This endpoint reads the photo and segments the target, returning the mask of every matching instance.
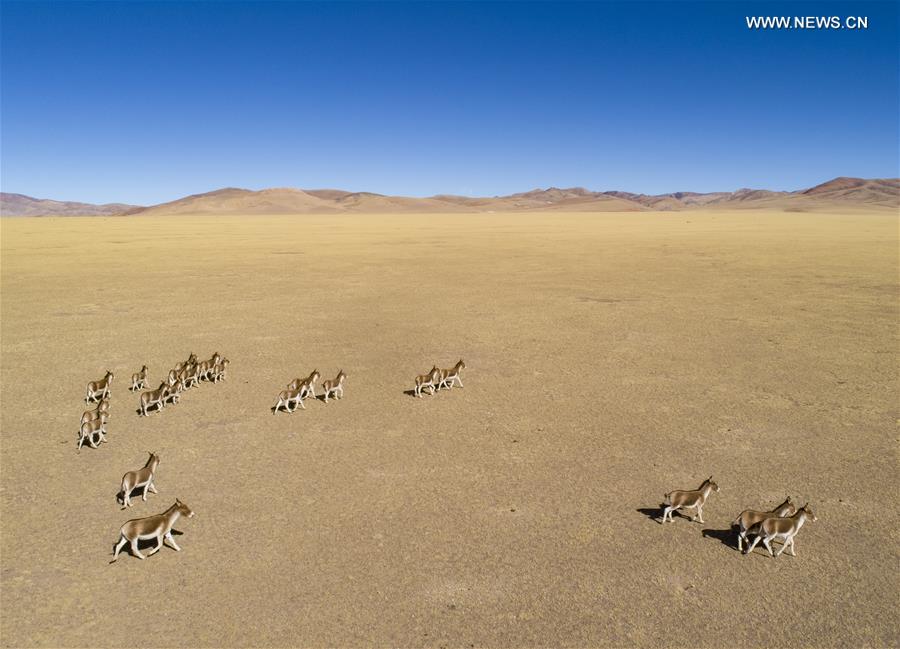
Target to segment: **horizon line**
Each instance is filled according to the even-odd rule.
[[[617,192],[646,197],[670,196],[677,194],[695,194],[699,195],[735,193],[741,191],[763,191],[791,193],[799,193],[838,180],[862,180],[866,181],[889,180],[900,180],[900,176],[863,177],[859,176],[838,175],[812,185],[792,189],[773,189],[766,187],[758,187],[744,186],[728,190],[697,191],[688,189],[682,189],[657,193],[650,193],[620,189],[591,189],[582,185],[556,185],[538,186],[505,194],[472,194],[445,192],[426,194],[409,194],[389,193],[367,190],[350,190],[337,187],[305,187],[282,185],[267,185],[255,189],[231,185],[220,186],[209,190],[184,194],[157,203],[143,204],[119,201],[105,201],[101,202],[37,196],[3,189],[0,193],[21,196],[34,200],[89,204],[90,205],[128,205],[134,207],[152,207],[189,198],[230,190],[253,192],[259,192],[278,189],[304,192],[321,191],[337,191],[352,194],[369,194],[390,197],[424,199],[446,196],[474,199],[485,198],[501,198],[538,191],[558,190],[562,191],[581,190],[596,194],[605,194]]]

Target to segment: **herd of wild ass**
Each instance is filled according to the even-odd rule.
[[[141,392],[139,414],[147,417],[150,410],[161,411],[168,403],[177,404],[182,393],[187,389],[205,381],[216,383],[227,378],[228,360],[216,352],[209,360],[199,361],[193,352],[186,361],[179,363],[169,371],[165,379],[156,390]],[[145,559],[138,546],[139,541],[155,539],[158,543],[149,554],[159,551],[165,541],[178,552],[180,548],[172,537],[172,529],[179,516],[193,517],[194,512],[177,498],[175,503],[162,514],[128,521],[121,527],[119,540],[114,549],[114,563],[125,544],[130,544],[130,552],[139,559]],[[109,418],[110,404],[110,387],[115,375],[108,370],[102,380],[88,383],[85,399],[87,403],[97,403],[94,408],[83,413],[79,433],[78,448],[79,452],[86,440],[91,448],[98,448],[100,443],[106,442],[106,424]],[[135,490],[142,489],[142,500],[147,501],[147,492],[158,493],[153,481],[160,459],[159,454],[151,452],[147,463],[140,469],[126,473],[123,477],[117,500],[121,497],[123,509],[131,507],[131,495]],[[149,370],[145,364],[139,372],[133,374],[130,388],[131,392],[146,389]]]
[[[807,503],[798,509],[789,498],[770,511],[743,510],[731,524],[736,530],[738,550],[749,555],[761,540],[771,556],[776,557],[787,549],[795,556],[795,538],[805,522],[818,520]],[[176,365],[157,389],[143,392],[140,396],[140,415],[148,416],[150,410],[160,411],[169,403],[177,404],[182,391],[205,381],[216,383],[225,379],[229,361],[216,352],[210,359],[200,362],[192,352],[187,360]],[[172,528],[180,516],[193,517],[195,512],[177,498],[173,505],[161,514],[127,521],[121,528],[118,540],[114,547],[113,563],[125,545],[129,545],[131,554],[140,559],[146,558],[139,550],[138,543],[145,540],[156,540],[156,545],[147,556],[154,554],[166,543],[179,552],[180,548],[172,537]],[[106,440],[106,430],[110,409],[110,387],[115,375],[108,371],[102,380],[88,383],[85,401],[97,405],[82,415],[78,444],[79,451],[85,442],[94,449]],[[674,522],[673,514],[680,510],[693,510],[697,513],[690,520],[703,523],[703,507],[712,493],[720,491],[710,475],[696,490],[677,490],[665,493],[661,523]],[[120,490],[116,497],[124,509],[132,506],[131,495],[140,489],[142,500],[146,502],[148,492],[158,493],[154,484],[155,473],[160,461],[159,454],[151,452],[145,466],[123,476]],[[318,399],[315,386],[320,377],[318,370],[313,370],[307,377],[292,380],[278,395],[272,413],[280,411],[293,412],[299,407],[305,409],[303,401],[308,398]],[[413,395],[420,398],[426,389],[432,396],[441,388],[452,389],[457,383],[462,387],[461,372],[467,365],[460,359],[452,368],[440,369],[435,365],[426,373],[415,377]],[[323,381],[321,398],[327,404],[330,397],[343,398],[346,374],[341,368],[335,378]],[[131,391],[143,390],[146,386],[149,370],[145,364],[139,372],[132,375]],[[776,554],[771,543],[777,540],[783,543]],[[747,538],[751,535],[755,537],[751,543]]]
[[[781,504],[770,511],[743,510],[731,524],[737,531],[738,551],[742,550],[749,533],[756,537],[744,553],[749,554],[761,539],[771,557],[778,556],[789,546],[791,555],[795,556],[794,538],[806,521],[816,521],[817,517],[809,507],[808,503],[798,510],[789,497]],[[690,519],[703,523],[702,509],[710,494],[719,491],[719,487],[710,476],[695,490],[676,490],[664,494],[664,501],[662,523],[669,521],[674,523],[673,512],[682,509],[696,509],[696,515]],[[770,544],[774,540],[782,540],[782,545],[776,555]]]

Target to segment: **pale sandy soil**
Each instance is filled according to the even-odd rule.
[[[604,646],[761,647],[896,646],[899,642],[897,395],[898,235],[896,213],[706,212],[608,214],[4,219],[2,226],[2,603],[0,634],[3,646],[385,646],[460,647]],[[741,556],[733,547],[728,524],[742,508],[772,506],[789,494],[819,516],[797,536],[798,557]],[[232,360],[229,381],[188,391],[179,405],[143,419],[127,386],[129,375],[146,362],[153,382],[192,350],[205,357],[217,349]],[[198,513],[177,525],[181,554],[167,548],[144,562],[127,556],[108,564],[122,522],[164,510],[178,496]],[[274,417],[269,410],[283,384],[315,367],[329,375],[343,367],[349,375],[345,400]],[[85,383],[108,368],[116,372],[108,445],[75,453]],[[711,473],[722,487],[705,506],[705,526],[682,518],[664,527],[652,518],[664,491],[695,486]],[[147,450],[160,451],[159,494],[122,512],[114,499],[123,472],[141,466]],[[415,373],[465,358],[464,387],[419,401],[405,394]]]

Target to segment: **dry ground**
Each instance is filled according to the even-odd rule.
[[[704,212],[612,214],[3,219],[2,226],[2,642],[3,646],[418,646],[431,647],[628,646],[890,646],[899,644],[897,415],[898,230],[895,213]],[[127,377],[147,362],[153,382],[192,350],[205,357],[217,349],[232,360],[228,382],[191,389],[177,406],[145,419],[137,416]],[[728,524],[742,508],[772,506],[789,494],[819,516],[798,535],[798,557],[741,556],[734,548]],[[143,562],[126,555],[108,564],[122,522],[164,510],[178,496],[198,513],[177,525],[181,554],[167,548]],[[270,410],[278,389],[315,366],[327,376],[343,367],[349,375],[345,400],[274,417]],[[116,372],[108,445],[75,453],[75,435],[86,381]],[[705,507],[705,526],[682,518],[665,527],[652,518],[665,490],[695,487],[711,473],[723,488]],[[141,466],[147,450],[160,451],[159,494],[122,512],[114,499],[123,472]],[[418,400],[405,394],[416,372],[466,359],[465,387]]]

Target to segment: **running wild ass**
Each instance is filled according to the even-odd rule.
[[[227,376],[227,368],[230,361],[226,358],[222,358],[214,367],[212,371],[212,379],[215,384],[220,380],[226,380]]]
[[[772,510],[767,512],[762,512],[748,509],[743,511],[731,524],[738,527],[738,550],[743,551],[743,542],[747,541],[747,534],[750,529],[764,520],[771,518],[781,518],[791,516],[796,512],[796,507],[792,502],[789,496],[784,502]]]
[[[87,421],[81,424],[79,432],[79,439],[77,449],[80,451],[86,439],[89,445],[94,449],[98,448],[99,444],[106,441],[106,431],[105,426],[109,415],[105,412],[100,412],[98,418]],[[99,441],[95,441],[95,437],[99,437]]]
[[[108,370],[107,371],[104,378],[99,381],[93,382],[88,382],[85,400],[88,403],[97,401],[110,395],[110,385],[114,378],[113,373]]]
[[[191,352],[191,353],[186,361],[177,363],[173,369],[177,373],[179,372],[187,366],[192,365],[197,363],[197,358],[195,353]]]
[[[807,503],[797,511],[793,516],[780,518],[769,518],[760,522],[757,526],[753,527],[749,532],[757,535],[747,549],[746,554],[750,554],[761,538],[771,557],[777,557],[788,547],[790,547],[790,555],[796,557],[794,539],[806,521],[816,522],[817,518]],[[777,539],[782,539],[783,545],[776,554],[769,543]]]
[[[114,549],[114,557],[110,563],[115,562],[121,550],[126,543],[130,543],[131,553],[139,559],[144,559],[138,548],[139,540],[157,539],[157,546],[146,556],[150,556],[160,550],[166,541],[176,552],[181,550],[172,537],[172,528],[180,516],[193,517],[195,513],[186,505],[177,499],[171,507],[161,514],[143,518],[130,520],[124,524],[120,530],[120,538]]]
[[[415,387],[414,392],[415,396],[421,398],[423,389],[427,387],[430,389],[430,394],[434,395],[435,389],[435,382],[440,379],[440,370],[434,365],[431,370],[425,374],[419,375],[415,378]]]
[[[147,492],[158,493],[153,482],[160,459],[159,455],[149,451],[149,458],[144,467],[138,470],[128,472],[123,476],[121,484],[121,493],[123,509],[131,506],[131,494],[135,489],[139,489],[143,487],[142,498],[143,502],[147,500]]]
[[[302,402],[302,398],[305,393],[301,386],[296,389],[292,389],[284,390],[279,393],[275,404],[273,408],[273,415],[277,413],[280,408],[284,407],[285,410],[290,413],[294,411],[299,403],[300,408],[306,409]],[[291,407],[292,402],[295,405]]]
[[[717,484],[712,481],[712,476],[706,479],[697,490],[691,490],[687,491],[677,490],[665,494],[665,506],[661,523],[665,523],[667,516],[671,522],[674,522],[672,515],[674,511],[684,508],[697,510],[696,516],[692,518],[692,521],[704,522],[702,516],[702,508],[711,492],[718,492],[719,488]]]
[[[440,370],[440,382],[438,387],[447,387],[448,389],[453,387],[455,382],[458,382],[460,387],[464,387],[460,375],[461,370],[465,369],[466,365],[461,358],[452,368]]]
[[[328,380],[324,381],[322,386],[324,391],[324,402],[328,403],[329,395],[333,395],[335,399],[343,398],[343,384],[347,376],[342,369],[341,369],[334,380]]]
[[[132,375],[132,384],[129,390],[134,391],[146,388],[146,382],[148,378],[148,367],[144,364],[139,372]]]
[[[218,352],[215,352],[210,359],[203,361],[198,364],[198,378],[202,380],[209,380],[212,378],[211,374],[222,358]]]
[[[140,397],[140,407],[142,416],[148,416],[148,409],[155,406],[157,411],[161,411],[172,389],[164,380],[156,390],[143,392]]]
[[[100,418],[101,413],[106,415],[108,418],[109,413],[110,402],[108,398],[105,398],[100,400],[94,409],[84,411],[81,420],[82,424],[88,421]]]
[[[302,407],[302,399],[311,396],[316,399],[315,388],[315,383],[320,377],[318,370],[313,370],[307,378],[297,378],[287,385],[287,390],[299,390],[303,393],[300,404]]]

